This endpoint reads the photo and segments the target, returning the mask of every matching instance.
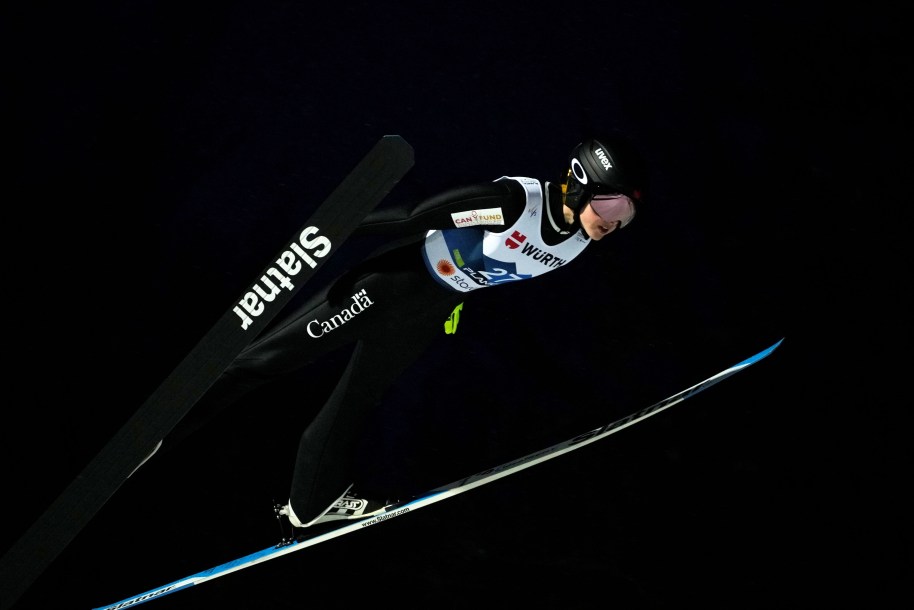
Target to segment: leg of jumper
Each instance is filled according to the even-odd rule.
[[[340,280],[336,287],[328,287],[317,293],[282,321],[259,337],[239,355],[189,413],[167,437],[163,450],[173,448],[210,421],[223,410],[257,388],[304,366],[325,354],[338,348],[355,342],[356,334],[343,332],[329,334],[317,342],[307,334],[307,326],[310,320],[325,320],[337,313],[347,302],[340,303],[341,297],[348,300],[349,292],[342,297],[332,296],[333,291],[357,290],[348,277]]]
[[[369,415],[391,385],[426,349],[433,340],[444,335],[443,324],[455,304],[453,296],[443,300],[426,300],[423,309],[403,313],[385,321],[386,331],[359,342],[343,376],[329,399],[302,435],[297,456],[290,495],[290,502],[297,518],[305,524],[317,517],[331,505],[353,481],[355,466],[354,459]]]

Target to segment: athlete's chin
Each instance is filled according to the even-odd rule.
[[[592,241],[599,241],[609,233],[604,232],[598,228],[594,229],[591,229],[586,232]]]

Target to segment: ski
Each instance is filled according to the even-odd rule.
[[[413,148],[401,136],[389,135],[381,138],[323,203],[319,205],[305,224],[270,261],[265,268],[131,418],[0,561],[0,606],[6,608],[14,603],[91,519],[187,413],[235,358],[293,297],[353,232],[361,221],[390,191],[414,164]]]
[[[231,573],[277,558],[403,515],[462,493],[588,445],[641,421],[689,398],[731,376],[768,356],[783,342],[784,338],[758,353],[690,387],[652,405],[613,422],[544,449],[431,490],[407,500],[390,504],[379,513],[353,521],[344,521],[336,528],[313,537],[287,538],[273,546],[112,604],[98,607],[93,610],[119,610],[147,602]]]

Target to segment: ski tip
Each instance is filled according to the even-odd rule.
[[[782,344],[786,337],[783,337],[767,348],[738,364],[737,366],[748,365],[759,361],[763,359],[769,355],[778,347]]]
[[[396,152],[412,161],[414,157],[414,152],[413,148],[402,136],[394,134],[389,134],[383,136],[378,144],[388,147],[392,152]]]

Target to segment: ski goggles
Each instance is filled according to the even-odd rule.
[[[561,185],[565,203],[574,209],[581,210],[589,202],[595,213],[607,222],[620,222],[620,229],[630,223],[635,214],[635,205],[631,198],[619,193],[594,193],[592,189],[585,187],[573,174],[569,169],[566,181]]]
[[[591,208],[603,220],[610,223],[619,222],[620,228],[624,227],[631,222],[635,215],[635,206],[632,200],[628,196],[620,194],[605,195],[596,193],[590,201]]]
[[[572,170],[568,169],[568,174],[565,181],[562,185],[562,192],[564,196],[563,200],[565,204],[576,210],[582,208],[582,202],[586,204],[586,199],[591,195],[590,191],[586,190],[582,184],[573,177]]]

